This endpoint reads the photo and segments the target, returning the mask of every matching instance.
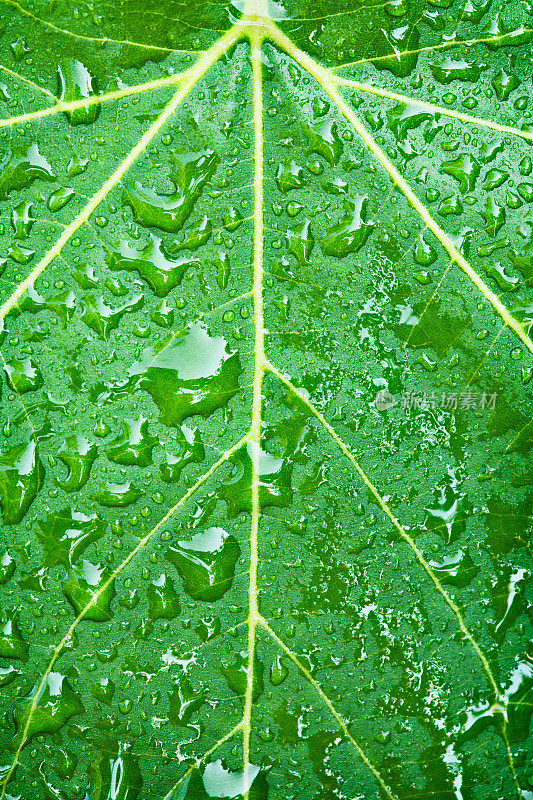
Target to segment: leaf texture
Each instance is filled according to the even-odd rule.
[[[533,296],[532,13],[528,3],[425,0],[378,3],[235,0],[233,4],[136,0],[88,5],[0,0],[0,345],[2,364],[0,685],[1,800],[354,800],[432,798],[436,800],[532,800],[533,635],[531,621]]]

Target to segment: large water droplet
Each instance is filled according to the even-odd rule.
[[[171,179],[177,189],[172,195],[160,195],[150,188],[145,187],[138,181],[134,186],[126,189],[125,200],[132,207],[136,221],[147,226],[156,226],[166,231],[173,232],[179,231],[190,214],[204,186],[215,173],[219,160],[218,154],[211,150],[204,150],[199,152],[191,153],[186,156],[175,154],[171,156],[172,165]]]
[[[166,557],[177,569],[183,581],[184,590],[194,599],[211,602],[218,600],[230,589],[234,578],[235,567],[240,555],[240,548],[235,537],[220,528],[209,528],[203,532],[196,535],[189,541],[181,541],[175,546],[169,547]]]
[[[68,568],[79,558],[88,546],[102,537],[105,532],[106,524],[97,518],[96,514],[88,515],[69,507],[49,514],[45,521],[37,521],[35,531],[38,540],[44,551],[43,565],[48,567],[62,564]]]
[[[150,393],[161,412],[161,421],[167,425],[180,425],[188,417],[198,414],[206,416],[225,405],[239,390],[238,379],[242,370],[238,352],[230,350],[224,337],[211,337],[202,323],[195,323],[182,333],[155,348],[149,348],[144,351],[142,360],[134,363],[129,371],[129,385],[137,385]]]
[[[314,244],[314,237],[310,228],[310,219],[305,219],[293,228],[287,231],[288,251],[295,256],[300,266],[304,266],[309,264],[309,260]]]
[[[130,480],[122,484],[118,484],[108,481],[100,486],[100,490],[92,496],[99,504],[108,507],[125,507],[134,503],[142,496],[142,492],[134,486]]]
[[[148,284],[158,297],[163,297],[180,283],[187,269],[193,266],[198,267],[200,263],[184,256],[173,260],[166,255],[161,237],[150,235],[150,241],[146,246],[139,249],[124,242],[120,243],[119,251],[113,253],[107,258],[108,262],[113,268],[131,271],[135,270]]]
[[[270,453],[261,449],[259,455],[259,495],[261,506],[290,507],[293,495],[291,484],[292,464],[288,459],[274,456]],[[231,519],[243,511],[252,512],[252,444],[249,443],[232,456],[233,470],[229,477],[223,481],[218,490],[217,495],[228,503],[228,515]]]
[[[158,438],[149,434],[147,418],[141,415],[136,419],[127,419],[123,425],[124,433],[113,440],[106,449],[106,456],[115,463],[126,465],[134,465],[145,467],[152,463],[152,452],[154,447],[158,442]]]
[[[16,724],[16,736],[9,745],[14,752],[22,742],[27,743],[34,735],[46,733],[50,734],[58,732],[73,715],[81,713],[85,711],[83,704],[65,676],[57,672],[51,672],[46,678],[44,687],[34,707],[34,698],[38,688],[37,684],[25,704],[18,709],[15,716]]]
[[[108,567],[83,560],[81,567],[71,567],[68,580],[63,582],[62,587],[64,593],[78,615],[84,611],[83,619],[95,621],[109,621],[112,616],[110,608],[110,604],[115,594],[114,580],[109,580],[112,574]]]
[[[125,313],[132,313],[141,309],[144,304],[144,298],[142,294],[134,295],[131,299],[116,307],[109,306],[102,297],[95,298],[91,294],[86,294],[87,305],[86,309],[82,316],[83,321],[98,334],[99,338],[107,340],[110,332],[118,327],[119,323]]]
[[[183,675],[179,675],[176,679],[171,693],[169,695],[169,718],[172,723],[185,727],[189,725],[192,717],[203,705],[206,701],[207,693],[205,689],[195,692],[189,680]]]
[[[77,491],[83,487],[89,479],[92,466],[97,456],[97,446],[93,443],[89,442],[85,437],[78,435],[68,437],[57,454],[57,456],[68,468],[66,479],[57,481],[61,488],[68,492]]]
[[[28,660],[28,647],[24,639],[15,619],[10,615],[0,614],[0,657],[8,659],[12,658],[24,661]]]
[[[459,549],[456,555],[447,556],[440,561],[429,561],[430,566],[441,582],[456,586],[463,587],[469,584],[474,577],[479,573],[479,569],[473,561],[467,549]]]
[[[375,224],[371,221],[366,221],[369,198],[365,196],[358,196],[353,201],[345,201],[344,205],[348,215],[343,217],[340,223],[330,228],[322,242],[322,249],[325,254],[340,257],[356,252],[364,245],[373,229]]]
[[[4,363],[4,367],[7,377],[9,386],[19,394],[23,394],[29,391],[35,391],[43,386],[43,381],[42,373],[31,357],[27,357],[21,361],[15,359],[10,363]]]
[[[109,752],[102,752],[95,764],[91,765],[89,773],[89,785],[84,800],[137,800],[143,785],[143,781],[137,757],[129,752],[129,746],[124,744],[118,744]]]
[[[93,78],[86,67],[79,60],[63,58],[59,63],[58,70],[58,77],[60,100],[66,102],[71,102],[86,99],[96,94],[96,86]],[[64,112],[67,118],[71,124],[89,124],[95,121],[100,111],[99,103],[94,103]]]
[[[175,590],[173,580],[163,573],[159,578],[155,580],[149,585],[147,594],[149,603],[149,615],[152,620],[161,619],[173,620],[180,612],[179,598]]]
[[[28,444],[17,445],[13,447],[0,457],[0,505],[2,510],[3,524],[12,525],[21,521],[38,494],[44,482],[45,472],[36,443],[33,441]]]
[[[168,483],[177,482],[180,477],[182,469],[189,463],[193,462],[200,463],[205,459],[205,450],[200,438],[200,433],[197,427],[193,430],[185,426],[177,430],[177,439],[181,449],[179,454],[166,453],[166,460],[160,464],[161,477],[164,482]]]
[[[305,153],[315,153],[321,156],[333,166],[338,163],[344,150],[344,145],[338,134],[337,127],[335,123],[331,121],[326,120],[315,126],[303,125],[303,131],[308,143]]]
[[[51,166],[41,154],[37,144],[33,144],[26,147],[13,147],[11,154],[6,155],[0,163],[0,200],[6,199],[11,191],[27,188],[37,179],[50,182],[56,179]]]

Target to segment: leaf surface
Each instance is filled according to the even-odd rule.
[[[0,0],[0,346],[2,362],[0,694],[3,710],[1,800],[198,800],[209,797],[251,800],[533,799],[530,728],[533,681],[531,612],[533,297],[533,128],[530,123],[532,14],[529,6],[448,0],[304,3],[298,0],[209,3],[135,0],[85,6]]]

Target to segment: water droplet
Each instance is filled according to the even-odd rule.
[[[461,193],[473,192],[475,189],[476,180],[480,173],[480,167],[476,159],[469,155],[462,154],[452,161],[444,162],[438,170],[443,174],[448,174],[455,178],[459,183]]]
[[[262,507],[272,506],[283,507],[290,507],[293,495],[291,484],[292,465],[289,459],[274,456],[266,451],[260,449],[259,468],[259,494]],[[217,492],[218,496],[226,501],[228,505],[228,515],[231,519],[243,511],[251,513],[252,507],[252,443],[248,444],[231,457],[233,469],[229,477],[222,482]]]
[[[239,228],[242,223],[243,218],[239,211],[232,206],[230,206],[225,213],[223,217],[223,225],[229,232],[233,232]]]
[[[417,238],[413,250],[413,257],[415,262],[424,266],[428,266],[436,261],[437,257],[437,252],[433,246],[427,242],[424,234],[420,234]],[[419,281],[422,283],[425,281]]]
[[[28,647],[24,639],[15,619],[3,613],[0,617],[0,657],[8,659],[12,658],[24,661],[28,661]]]
[[[303,125],[303,131],[308,143],[308,145],[305,152],[320,155],[332,166],[338,163],[344,150],[344,145],[338,134],[336,123],[326,120],[316,126]]]
[[[322,242],[322,250],[325,254],[340,257],[356,252],[364,245],[373,229],[375,224],[371,221],[366,221],[369,198],[365,196],[358,196],[352,201],[345,201],[344,205],[348,215],[343,217],[340,223],[330,228]]]
[[[229,255],[225,252],[221,251],[215,259],[213,259],[213,264],[217,272],[217,284],[222,290],[227,288],[231,269]]]
[[[74,177],[84,172],[88,164],[88,159],[80,159],[76,153],[70,160],[67,169],[67,179],[69,180]]]
[[[302,167],[293,160],[287,160],[284,162],[279,164],[275,176],[278,187],[284,193],[292,189],[301,188],[304,184],[304,173]]]
[[[469,62],[463,59],[455,59],[447,56],[441,64],[434,64],[430,66],[435,79],[444,84],[448,84],[455,80],[477,83],[482,71],[486,69],[487,65],[481,62]]]
[[[487,191],[491,191],[496,188],[502,185],[509,177],[509,172],[504,171],[497,169],[490,169],[487,173],[483,182],[483,188]]]
[[[192,716],[206,703],[207,693],[205,689],[195,692],[189,680],[184,675],[179,675],[176,679],[171,693],[169,695],[169,720],[173,723],[181,726],[186,727],[190,724]]]
[[[236,654],[231,665],[223,667],[221,670],[227,681],[228,685],[243,701],[247,691],[248,683],[248,654],[245,650]],[[264,667],[258,656],[257,650],[254,655],[254,667],[252,693],[253,702],[256,702],[264,691],[264,686],[263,677]]]
[[[147,418],[141,415],[136,419],[127,419],[123,424],[124,433],[113,440],[106,449],[106,456],[115,463],[126,465],[136,465],[140,467],[145,467],[152,463],[152,452],[154,447],[158,442],[158,438],[149,434]]]
[[[57,212],[68,204],[75,194],[74,188],[64,187],[57,190],[50,195],[47,205],[50,211]]]
[[[237,541],[233,535],[227,533],[221,528],[208,528],[203,532],[196,535],[189,541],[181,541],[175,546],[169,547],[166,557],[177,569],[183,581],[184,590],[194,599],[210,602],[220,599],[231,587],[234,578],[235,566],[240,555],[240,549]]]
[[[12,525],[21,521],[37,496],[44,482],[45,472],[36,443],[33,441],[28,444],[22,444],[14,446],[0,457],[0,505],[2,510],[3,524]]]
[[[128,301],[116,307],[109,306],[102,297],[95,298],[92,294],[87,293],[85,297],[87,305],[85,310],[81,317],[86,324],[98,334],[99,338],[107,340],[110,332],[118,327],[121,319],[127,313],[132,313],[141,309],[144,305],[144,298],[142,294],[135,295]]]
[[[106,677],[93,682],[91,688],[91,693],[98,701],[110,706],[115,690],[115,684],[110,678]]]
[[[57,454],[58,459],[66,465],[68,470],[65,480],[57,480],[58,485],[64,490],[68,492],[77,491],[83,487],[89,479],[92,466],[97,456],[97,446],[82,436],[78,435],[74,435],[67,438],[61,447]]]
[[[63,58],[59,63],[58,68],[59,99],[63,102],[71,102],[86,99],[96,94],[96,86],[93,78],[86,67],[79,60]],[[65,111],[65,115],[71,124],[90,124],[96,120],[100,111],[99,103],[94,103],[71,110]]]
[[[142,492],[138,489],[129,481],[123,484],[116,484],[112,482],[108,482],[101,485],[100,490],[92,496],[100,505],[108,507],[125,507],[134,503],[142,496]]]
[[[248,767],[247,773],[232,772],[226,769],[221,760],[207,764],[203,773],[199,770],[194,770],[190,776],[175,790],[169,795],[169,800],[221,800],[242,800],[245,796],[252,800],[268,800],[268,785],[265,771],[251,764]]]
[[[190,267],[198,267],[200,263],[183,256],[176,259],[169,258],[166,253],[161,238],[150,234],[150,242],[144,247],[138,249],[124,241],[120,245],[119,251],[112,253],[107,260],[109,265],[115,269],[123,269],[129,271],[137,271],[141,277],[145,280],[158,297],[163,297],[174,288],[180,284],[185,273]]]
[[[182,469],[188,464],[192,462],[201,463],[205,457],[205,450],[200,438],[200,433],[198,429],[191,430],[184,425],[182,428],[177,430],[177,439],[181,449],[179,455],[175,455],[170,453],[166,453],[165,461],[160,464],[161,477],[164,482],[171,483],[179,481]]]
[[[410,24],[406,24],[390,30],[381,28],[375,42],[376,57],[372,63],[380,70],[386,69],[392,72],[396,77],[405,77],[411,74],[417,65],[418,57],[418,46],[420,35],[418,28]]]
[[[32,226],[35,220],[32,216],[32,209],[33,205],[31,202],[23,201],[13,208],[11,217],[11,221],[14,232],[14,238],[18,240],[25,240],[29,234]]]
[[[309,260],[314,244],[314,238],[310,228],[310,223],[309,219],[305,219],[294,228],[287,231],[288,251],[295,256],[300,266],[304,266],[309,264]]]
[[[104,565],[92,563],[84,559],[80,567],[73,566],[70,570],[68,579],[62,583],[63,592],[73,607],[78,616],[86,609],[83,615],[83,620],[100,621],[109,621],[112,617],[110,604],[115,594],[114,580],[109,581],[112,574],[109,568]]]
[[[2,553],[0,560],[0,585],[3,585],[8,582],[13,575],[15,571],[16,567],[16,562],[10,555],[8,551]]]
[[[435,491],[435,498],[432,507],[425,507],[427,515],[425,522],[426,529],[438,532],[447,543],[452,542],[460,536],[465,530],[466,512],[466,506],[464,495],[460,494],[451,484],[447,484]]]
[[[49,514],[45,521],[37,521],[35,529],[36,536],[44,552],[43,566],[54,566],[61,563],[68,568],[74,564],[88,546],[102,537],[105,532],[106,524],[97,518],[96,514],[88,515],[69,507]]]
[[[180,612],[179,598],[175,590],[173,580],[163,573],[159,578],[153,581],[148,588],[147,594],[149,603],[149,615],[152,620],[162,619],[173,620]]]
[[[448,555],[440,561],[429,561],[431,568],[441,582],[460,587],[467,586],[479,572],[479,569],[473,561],[467,549],[459,549],[456,555]]]
[[[485,206],[485,210],[480,212],[486,222],[486,227],[487,233],[494,238],[506,222],[506,212],[504,207],[499,205],[492,197],[488,197]]]
[[[146,226],[155,226],[169,232],[176,232],[180,230],[190,214],[204,186],[215,173],[219,160],[218,154],[211,150],[198,151],[185,156],[174,154],[170,157],[173,165],[170,177],[177,190],[172,195],[160,195],[138,182],[132,187],[126,189],[125,200],[132,208],[136,221]]]
[[[0,200],[5,200],[12,191],[29,187],[37,179],[50,182],[55,180],[55,176],[49,163],[41,154],[37,144],[33,144],[26,147],[13,147],[11,154],[6,155],[0,163]]]
[[[275,686],[282,684],[288,675],[289,671],[281,656],[279,654],[275,660],[272,664],[270,670],[270,677],[271,683]]]
[[[85,800],[137,800],[143,785],[143,781],[137,757],[129,752],[129,745],[120,743],[111,750],[102,752],[96,763],[92,764],[89,769],[89,783]]]
[[[9,386],[19,394],[23,394],[29,391],[35,391],[43,386],[43,377],[40,370],[31,357],[27,357],[22,361],[15,360],[9,364],[4,362],[4,369],[6,373]]]
[[[45,733],[50,734],[58,732],[73,715],[83,713],[85,709],[78,695],[74,690],[65,676],[57,672],[51,672],[46,678],[43,689],[36,703],[34,698],[38,688],[37,684],[27,701],[16,712],[16,735],[10,744],[10,750],[15,751],[24,740],[25,745],[34,735]]]
[[[224,337],[211,337],[202,323],[195,323],[185,331],[160,344],[157,348],[149,348],[144,351],[142,360],[134,363],[129,371],[129,386],[137,385],[149,392],[162,413],[161,420],[165,425],[180,425],[187,417],[199,414],[206,416],[225,405],[239,390],[238,379],[242,370],[238,352],[231,351]]]

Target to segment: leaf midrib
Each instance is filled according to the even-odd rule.
[[[416,200],[415,209],[427,221],[420,209],[421,203],[345,102],[336,87],[344,81],[332,79],[332,73],[321,66],[293,44],[265,14],[247,13],[187,71],[164,81],[183,84],[119,167],[67,228],[52,248],[0,309],[0,322],[62,249],[74,233],[90,216],[175,111],[180,103],[217,60],[242,37],[250,40],[254,78],[254,120],[255,142],[254,175],[254,242],[253,287],[255,337],[252,418],[250,429],[241,440],[228,449],[142,540],[135,547],[77,617],[56,649],[33,699],[30,712],[14,762],[3,782],[2,799],[25,744],[33,713],[37,707],[47,678],[66,643],[91,606],[98,601],[99,596],[172,516],[229,457],[248,442],[252,444],[252,508],[250,541],[251,551],[249,588],[248,639],[248,679],[242,720],[199,760],[204,760],[238,731],[242,731],[244,743],[244,771],[249,770],[254,656],[257,626],[261,626],[288,656],[315,689],[384,791],[391,800],[397,799],[358,743],[352,738],[346,723],[322,689],[298,658],[274,631],[259,612],[257,601],[258,536],[261,513],[259,498],[259,465],[262,411],[262,381],[267,370],[302,400],[349,460],[386,515],[412,549],[438,591],[457,618],[459,626],[480,659],[495,696],[494,710],[504,712],[497,705],[501,697],[488,661],[467,628],[458,608],[453,602],[415,544],[360,466],[354,455],[319,411],[280,370],[268,361],[265,353],[263,311],[263,120],[260,52],[265,39],[271,40],[297,61],[322,86],[383,166],[396,181],[409,201]],[[523,337],[491,299],[492,304],[508,324],[533,352],[533,344],[525,332]],[[504,723],[503,728],[511,770],[518,790],[518,785]],[[450,249],[440,240],[455,262],[465,269],[458,251]],[[476,273],[479,282],[473,281],[488,299],[490,291]],[[46,109],[46,113],[59,113],[67,105]],[[186,773],[175,786],[180,785],[190,773]],[[83,106],[85,102],[76,102],[76,107]],[[429,219],[441,230],[428,213]],[[103,95],[93,101],[101,102]],[[138,92],[145,88],[135,87]]]
[[[126,158],[66,229],[56,243],[0,308],[0,323],[27,288],[31,286],[80,227],[89,217],[147,146],[162,126],[172,115],[177,107],[213,64],[237,42],[244,38],[251,41],[258,30],[263,40],[269,39],[292,57],[322,86],[388,174],[391,179],[449,254],[452,259],[465,273],[505,322],[533,354],[533,342],[524,328],[509,312],[497,296],[463,256],[417,196],[340,94],[338,87],[346,84],[344,79],[338,79],[332,71],[323,67],[296,46],[266,14],[264,0],[250,0],[248,8],[257,9],[262,13],[247,13],[198,60],[194,66],[169,78],[143,84],[149,88],[162,85],[160,81],[170,84],[182,81],[183,85]],[[86,100],[58,106],[31,114],[57,113],[86,105]],[[511,129],[517,135],[529,138],[527,132]],[[101,101],[104,96],[100,95],[89,99],[95,103]],[[416,99],[411,98],[413,104],[417,105]],[[130,93],[128,88],[120,92]],[[21,121],[21,116],[12,119]],[[354,88],[361,88],[362,83]],[[404,101],[408,96],[401,96]]]

